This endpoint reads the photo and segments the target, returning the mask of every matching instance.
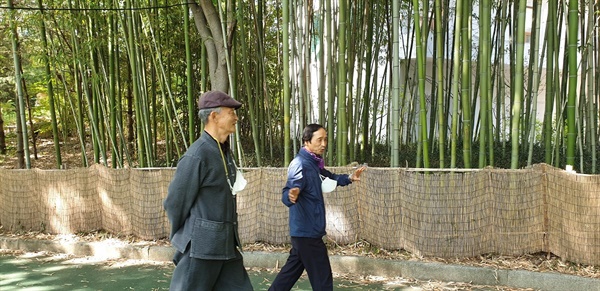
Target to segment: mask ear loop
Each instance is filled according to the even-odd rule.
[[[221,145],[217,139],[213,137],[213,138],[217,144],[218,147],[220,152],[223,163],[224,169],[226,173],[226,180],[230,188],[230,190],[233,196],[237,195],[236,194],[233,190],[233,187],[230,181],[229,177],[229,173],[227,165],[223,151],[221,147]],[[237,166],[235,163],[235,159],[232,158],[231,160],[233,163],[236,170],[238,170]],[[236,180],[237,178],[237,172],[236,174]]]

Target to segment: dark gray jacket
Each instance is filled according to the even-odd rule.
[[[237,214],[235,196],[233,196],[227,180],[223,159],[216,140],[204,131],[200,138],[193,143],[179,161],[174,175],[168,189],[168,194],[163,204],[171,225],[170,239],[173,246],[179,251],[183,253],[190,242],[191,244],[190,255],[195,258],[214,260],[228,260],[236,257],[235,247],[240,245],[237,227]],[[235,183],[236,169],[227,145],[221,145],[228,170],[231,185]]]

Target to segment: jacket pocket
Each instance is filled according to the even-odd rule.
[[[233,226],[231,223],[212,221],[200,218],[196,218],[194,222],[190,255],[191,257],[203,259],[230,259],[235,257],[235,247],[233,243],[234,235],[233,230]]]

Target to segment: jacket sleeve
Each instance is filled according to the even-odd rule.
[[[337,181],[337,185],[340,186],[345,186],[351,184],[352,184],[352,182],[349,177],[351,175],[345,174],[335,174],[325,169],[321,169],[320,174],[324,176]]]
[[[171,225],[170,239],[183,226],[190,213],[191,208],[199,194],[200,186],[202,181],[201,176],[201,165],[200,161],[197,157],[189,156],[183,156],[178,163],[176,171],[172,180],[168,188],[168,193],[166,198],[163,203],[164,208]]]
[[[302,169],[302,165],[300,161],[295,158],[290,164],[288,168],[288,175],[286,184],[282,191],[282,201],[286,206],[290,207],[295,204],[291,202],[288,195],[290,189],[296,187],[300,189],[300,192],[302,192],[304,184],[303,174]]]

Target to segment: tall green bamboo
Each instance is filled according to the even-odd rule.
[[[13,0],[8,0],[10,15],[10,24],[11,38],[16,88],[17,93],[18,115],[20,130],[21,135],[17,137],[22,141],[22,149],[25,164],[19,163],[19,167],[29,169],[31,168],[31,164],[29,151],[28,134],[26,123],[25,106],[25,95],[23,87],[22,76],[21,58],[19,50],[19,40],[16,22],[16,14],[14,8]]]
[[[568,85],[567,114],[567,137],[566,160],[566,166],[573,166],[575,163],[577,130],[575,117],[576,117],[577,77],[578,58],[578,15],[578,0],[569,0],[568,5],[568,63],[569,74]]]
[[[439,155],[439,168],[445,168],[446,150],[446,135],[447,131],[446,126],[446,122],[447,118],[444,113],[444,56],[444,29],[442,25],[442,12],[444,7],[442,4],[442,0],[435,0],[434,8],[435,18],[435,33],[436,41],[435,39],[436,51],[436,66],[435,87],[437,91],[436,93],[438,126],[438,137],[439,143],[438,147]]]
[[[361,86],[363,70],[362,47],[357,44],[360,42],[347,42],[347,74],[346,78],[351,81],[347,83],[347,88],[348,96],[346,106],[346,118],[348,131],[347,152],[347,160],[352,161],[356,161],[356,143],[358,124],[360,124],[360,114],[359,112],[361,100],[353,97],[358,95],[362,89]],[[347,27],[347,39],[363,39],[362,32],[363,20],[362,7],[365,3],[362,1],[350,1],[346,18],[354,21],[349,21]]]
[[[114,167],[120,167],[125,159],[138,165],[156,163],[161,139],[167,139],[167,156],[198,134],[194,99],[210,85],[228,86],[248,107],[240,112],[240,136],[245,143],[235,149],[255,151],[260,158],[268,145],[272,151],[270,161],[280,162],[273,153],[285,143],[285,129],[297,133],[305,122],[316,116],[327,126],[331,138],[330,149],[347,149],[329,151],[328,164],[343,164],[342,159],[354,158],[353,144],[360,142],[361,161],[380,156],[377,152],[385,142],[391,154],[390,165],[398,165],[401,145],[418,143],[417,162],[409,159],[408,166],[421,165],[428,151],[423,142],[438,149],[440,167],[469,166],[469,160],[455,161],[462,156],[446,146],[462,147],[466,159],[475,158],[470,149],[479,137],[478,167],[493,163],[494,143],[511,143],[511,165],[520,150],[529,145],[527,164],[537,163],[534,146],[537,89],[542,87],[540,57],[547,70],[543,138],[547,162],[557,166],[564,164],[568,147],[573,164],[582,172],[595,172],[595,147],[597,136],[597,76],[593,71],[597,59],[596,42],[588,39],[596,30],[593,17],[594,3],[577,1],[581,31],[564,38],[567,19],[571,30],[575,4],[565,0],[550,2],[546,38],[538,36],[540,1],[534,2],[535,15],[529,70],[519,72],[519,43],[512,41],[510,55],[504,54],[506,27],[511,27],[509,40],[518,40],[523,2],[516,1],[479,1],[480,45],[474,46],[470,30],[471,1],[437,0],[432,11],[424,1],[396,2],[342,2],[339,16],[337,2],[321,1],[320,15],[311,7],[311,2],[287,2],[286,43],[281,41],[280,30],[272,29],[281,19],[280,6],[261,0],[239,6],[236,22],[226,22],[237,1],[218,1],[222,8],[211,15],[226,11],[227,15],[213,28],[196,13],[216,4],[210,0],[182,1],[194,11],[194,20],[209,32],[204,35],[189,33],[181,6],[162,7],[159,0],[117,2],[110,0],[93,1],[69,0],[32,11],[15,11],[23,15],[42,14],[47,31],[43,32],[43,23],[22,21],[16,24],[30,31],[40,31],[21,43],[23,53],[35,48],[45,52],[48,63],[30,62],[26,53],[21,56],[25,72],[46,71],[46,78],[40,90],[54,96],[56,127],[52,133],[67,138],[68,129],[77,126],[83,164],[87,165],[84,146],[94,145],[94,160],[98,162],[106,149]],[[215,82],[206,77],[213,71],[215,59],[234,60],[225,76],[231,80]],[[424,60],[430,25],[435,22],[434,70],[427,72]],[[131,129],[122,128],[125,106],[135,107],[128,115],[137,118]],[[391,57],[404,55],[398,50],[417,52],[416,71],[412,62]],[[575,38],[581,49],[580,66],[574,67],[573,45]],[[319,82],[309,83],[309,64],[320,70]],[[474,51],[478,53],[478,68],[474,76],[469,62]],[[318,91],[319,112],[312,108],[311,91]],[[514,66],[505,76],[503,60],[508,58]],[[62,5],[77,9],[72,12],[48,9]],[[452,24],[453,10],[456,14],[455,33],[445,33]],[[134,147],[138,158],[128,158],[127,145]],[[137,140],[126,144],[124,134],[130,134]],[[433,96],[428,100],[422,98],[430,87]],[[215,52],[222,47],[230,50],[221,55]],[[48,46],[42,50],[44,33]],[[314,45],[322,47],[317,57]],[[363,150],[370,145],[371,156]],[[422,85],[432,79],[432,87]],[[451,131],[446,127],[452,117]],[[490,15],[498,15],[493,24]],[[419,94],[419,98],[402,98]],[[281,78],[284,67],[288,72]]]
[[[597,154],[595,150],[597,142],[597,127],[598,129],[597,116],[598,109],[594,98],[596,90],[595,81],[597,76],[596,71],[597,67],[596,65],[594,52],[596,52],[598,47],[597,43],[592,35],[595,30],[597,23],[596,17],[588,16],[588,31],[589,29],[588,38],[587,55],[589,67],[587,71],[588,76],[587,97],[588,105],[587,103],[588,117],[587,121],[589,136],[589,150],[591,151],[592,161],[592,165],[591,174],[597,174]],[[594,1],[589,1],[589,11],[595,11],[595,5]]]
[[[587,40],[586,35],[586,23],[585,19],[587,18],[586,7],[586,3],[580,1],[578,9],[581,11],[580,23],[577,24],[581,26],[581,32],[579,41],[583,44],[581,59],[580,65],[579,65],[581,77],[577,89],[579,93],[576,99],[576,104],[578,104],[578,108],[575,115],[577,130],[577,148],[579,152],[579,172],[585,172],[586,143],[584,140],[589,137],[586,129],[585,123],[587,112],[585,108],[587,104],[586,100],[587,96],[586,84],[587,71],[589,67],[588,62],[586,44]]]
[[[533,153],[533,148],[535,141],[537,118],[537,107],[539,80],[540,79],[539,74],[539,44],[541,24],[541,3],[535,2],[533,7],[535,16],[533,24],[534,32],[532,35],[530,48],[532,48],[530,61],[532,70],[531,77],[532,75],[531,87],[530,91],[532,96],[532,104],[531,108],[532,112],[530,115],[529,128],[529,136],[528,141],[529,147],[527,164],[528,166],[532,165]]]
[[[187,99],[188,123],[188,142],[190,145],[194,142],[196,138],[195,131],[195,119],[194,117],[196,112],[195,108],[195,99],[193,87],[193,67],[192,54],[190,44],[190,38],[189,5],[187,0],[183,6],[184,10],[183,16],[184,20],[184,35],[186,63],[186,77]]]
[[[108,31],[109,35],[108,40],[108,46],[109,84],[108,94],[109,102],[109,124],[111,140],[111,156],[112,154],[111,164],[113,168],[123,167],[123,158],[118,148],[122,148],[118,141],[117,132],[123,133],[118,128],[117,120],[119,115],[117,99],[118,84],[118,58],[117,60],[118,52],[118,45],[117,41],[119,32],[117,22],[113,13],[111,13],[108,18]],[[113,8],[115,7],[112,1],[109,6]]]
[[[512,146],[511,155],[511,169],[517,169],[519,166],[519,150],[521,105],[523,96],[524,84],[524,48],[525,30],[526,0],[519,0],[518,13],[516,44],[515,74],[514,78],[515,82],[514,98],[511,118],[511,142]]]
[[[491,65],[490,50],[491,32],[490,34],[491,24],[491,11],[490,0],[482,0],[480,3],[479,15],[480,15],[479,29],[480,33],[479,41],[480,45],[480,56],[478,60],[480,66],[481,80],[480,103],[480,116],[479,145],[479,168],[482,168],[486,166],[487,161],[486,157],[487,139],[491,137],[491,133],[487,133],[488,127],[488,102],[490,102],[490,88],[491,78],[490,67]]]
[[[335,36],[332,18],[334,18],[334,14],[332,8],[332,1],[325,1],[325,8],[328,12],[325,18],[325,57],[326,63],[324,64],[327,69],[326,78],[327,98],[327,117],[326,125],[328,133],[328,144],[330,148],[334,148],[336,139],[335,130],[335,108],[334,106],[335,102],[336,80],[334,76],[335,69],[334,64],[334,54],[336,42],[334,40]],[[334,160],[334,155],[330,153],[327,157],[327,163],[331,165]]]
[[[50,66],[49,55],[49,48],[46,33],[45,15],[42,0],[38,0],[38,6],[40,10],[41,15],[40,22],[40,33],[42,40],[43,49],[44,49],[43,55],[43,59],[45,71],[45,75],[47,86],[49,101],[51,118],[51,122],[53,135],[55,154],[56,161],[56,165],[58,169],[62,168],[62,161],[59,138],[58,125],[57,116],[56,118],[55,99],[52,78]]]
[[[346,44],[346,36],[347,32],[346,28],[347,22],[346,18],[347,12],[347,0],[339,0],[339,12],[338,16],[339,20],[338,27],[338,44],[337,67],[338,71],[337,88],[337,109],[338,113],[337,118],[338,123],[337,128],[336,140],[337,144],[337,166],[346,165],[348,136],[348,130],[346,116],[345,111],[346,113],[347,83]]]
[[[253,131],[252,133],[255,146],[256,159],[259,166],[263,164],[264,149],[266,144],[273,145],[273,136],[266,133],[266,130],[259,130],[259,124],[265,123],[265,115],[254,113],[264,110],[264,103],[270,103],[267,101],[270,97],[267,74],[265,66],[267,57],[266,58],[264,34],[264,7],[265,3],[262,0],[258,2],[258,9],[255,8],[254,2],[249,2],[254,19],[254,36],[256,39],[257,49],[256,53],[260,61],[255,62],[257,66],[256,79],[256,86],[262,88],[262,90],[256,90],[256,96],[252,95],[248,95],[249,103],[251,98],[257,100],[253,100],[253,103],[256,108],[249,114],[257,117],[251,117]],[[243,15],[239,15],[238,21],[242,21]],[[256,102],[258,101],[265,101],[263,102]],[[240,33],[240,39],[242,36]],[[269,118],[271,114],[268,114]]]
[[[241,71],[242,70],[244,77],[244,86],[248,104],[247,109],[249,114],[252,131],[252,136],[256,161],[258,167],[262,167],[262,159],[259,138],[259,132],[255,110],[255,101],[251,89],[252,85],[250,82],[250,67],[242,65]],[[240,30],[240,43],[242,54],[242,58],[246,60],[251,60],[248,55],[248,50],[246,36],[247,33],[243,19],[244,4],[240,2],[240,6],[237,14],[238,26]]]
[[[460,79],[461,65],[460,61],[461,43],[461,32],[463,20],[463,1],[457,1],[456,6],[456,14],[454,26],[454,35],[453,54],[452,58],[453,66],[452,89],[452,98],[453,102],[452,107],[451,140],[451,157],[450,168],[456,168],[456,154],[457,146],[459,113],[458,106],[460,97],[459,95]]]
[[[400,126],[399,124],[400,116],[399,117],[400,82],[399,76],[400,70],[400,61],[399,56],[400,52],[399,48],[400,35],[399,31],[400,23],[399,19],[400,17],[400,9],[399,0],[392,0],[392,27],[391,25],[393,41],[392,42],[392,60],[391,99],[390,125],[391,129],[391,154],[390,167],[399,167]]]
[[[505,154],[507,128],[509,123],[506,117],[505,103],[506,97],[506,90],[504,85],[506,77],[505,64],[505,46],[501,45],[498,49],[496,58],[497,62],[497,93],[498,98],[496,98],[496,118],[495,123],[499,125],[499,130],[496,131],[495,138],[501,142],[502,153]],[[505,43],[505,33],[508,23],[508,3],[503,3],[499,9],[500,14],[498,34],[499,34],[499,39],[498,43]]]
[[[319,69],[318,73],[319,79],[319,87],[317,101],[318,105],[318,121],[320,125],[326,126],[325,122],[326,118],[326,100],[325,98],[327,89],[325,85],[327,81],[326,66],[326,59],[325,46],[326,41],[325,37],[326,33],[325,22],[326,14],[329,12],[325,10],[325,1],[320,1],[319,12],[320,15],[319,20],[318,33],[319,55],[318,53]]]
[[[364,91],[362,97],[362,106],[363,104],[361,123],[361,137],[360,160],[365,161],[367,157],[366,147],[370,143],[373,148],[376,144],[369,138],[369,107],[372,101],[373,97],[372,93],[375,92],[371,83],[371,76],[373,76],[373,67],[375,67],[379,64],[373,61],[373,48],[375,45],[374,33],[375,3],[365,5],[366,33],[366,39],[373,40],[373,43],[366,46],[365,65]],[[376,78],[373,78],[373,83],[376,83]],[[374,62],[376,66],[372,66]]]
[[[429,165],[429,152],[427,128],[427,117],[425,95],[425,61],[423,45],[423,39],[421,35],[421,28],[420,24],[422,21],[419,12],[419,0],[413,0],[413,4],[415,32],[415,36],[417,44],[417,64],[418,84],[420,128],[419,143],[422,143],[423,166],[428,169]]]
[[[546,30],[546,40],[547,44],[546,61],[546,85],[545,104],[543,124],[544,151],[545,155],[545,163],[552,165],[552,161],[553,129],[552,125],[553,113],[552,115],[556,85],[554,81],[554,66],[556,38],[556,33],[557,3],[554,1],[548,1],[548,10]]]
[[[287,166],[291,160],[291,122],[291,116],[290,103],[291,99],[290,92],[290,75],[289,68],[290,64],[289,53],[289,26],[290,22],[289,15],[289,0],[283,0],[282,3],[283,33],[283,37],[282,41],[283,45],[283,92],[284,114],[284,118],[283,122],[284,128],[284,155],[283,166]]]
[[[101,163],[107,166],[107,159],[104,135],[104,128],[103,124],[104,118],[100,118],[102,109],[100,88],[102,86],[100,76],[101,71],[98,59],[97,45],[91,41],[97,39],[104,39],[95,28],[96,26],[94,16],[95,12],[86,12],[84,14],[85,18],[81,18],[85,24],[85,33],[86,41],[82,43],[81,53],[86,52],[87,58],[82,57],[79,64],[83,82],[86,86],[82,87],[88,103],[87,109],[88,113],[88,118],[92,132],[92,142],[94,153],[94,159],[95,163]],[[81,6],[83,3],[76,2],[83,9],[88,9],[90,6]]]
[[[471,59],[472,51],[472,28],[471,30],[472,20],[471,14],[472,6],[472,0],[464,0],[463,7],[462,27],[461,32],[462,52],[461,59],[462,63],[461,70],[462,74],[461,85],[461,105],[462,125],[463,155],[463,168],[471,168],[471,164],[473,131],[473,124],[471,100],[472,92],[472,63]]]

